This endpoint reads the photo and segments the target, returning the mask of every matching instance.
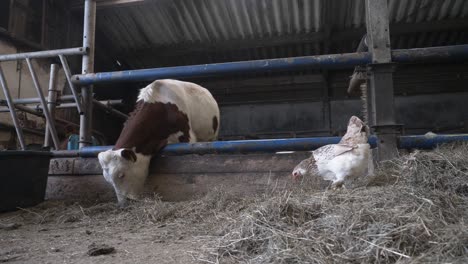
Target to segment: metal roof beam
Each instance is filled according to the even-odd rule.
[[[97,7],[98,9],[107,8],[117,7],[128,6],[139,4],[144,4],[152,1],[138,0],[96,0]],[[84,1],[80,0],[78,0],[72,2],[71,7],[73,9],[83,9],[84,7]]]
[[[289,35],[264,39],[236,40],[231,40],[223,42],[198,44],[194,43],[175,44],[170,46],[156,47],[136,50],[131,50],[119,52],[119,57],[124,58],[128,56],[147,56],[153,54],[163,57],[168,57],[199,52],[225,51],[265,47],[281,46],[286,45],[322,42],[326,40],[326,32],[313,32],[313,33]],[[395,36],[423,32],[453,31],[468,30],[468,19],[454,19],[450,20],[444,20],[431,22],[411,23],[395,23],[390,25],[390,35]],[[343,31],[333,32],[330,35],[329,43],[351,40],[359,40],[366,32],[366,27]]]

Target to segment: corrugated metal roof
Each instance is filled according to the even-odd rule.
[[[142,4],[101,9],[98,10],[97,25],[118,59],[124,61],[131,68],[138,68],[268,58],[298,56],[328,53],[353,52],[365,27],[365,15],[364,0],[174,0],[172,1],[147,1]],[[467,43],[467,38],[468,12],[468,1],[462,0],[389,0],[390,16],[391,24],[400,25],[401,34],[392,36],[392,48],[407,48]],[[405,24],[422,24],[421,29],[406,30]],[[440,23],[432,30],[427,22],[448,21],[445,25]],[[329,41],[326,34],[329,30],[331,35]],[[357,32],[346,37],[346,32]],[[462,26],[455,21],[465,21]]]

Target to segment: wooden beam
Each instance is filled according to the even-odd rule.
[[[393,75],[394,67],[392,64],[390,41],[389,11],[387,0],[365,0],[368,49],[372,54],[372,64],[368,64],[368,84],[367,95],[370,105],[368,116],[368,121],[373,129],[378,138],[377,142],[376,157],[378,161],[390,160],[398,154],[395,117]]]
[[[377,1],[366,0],[366,19],[368,46],[369,50],[372,54],[372,59],[373,63],[387,63],[391,62],[390,38],[390,34],[388,5],[386,0],[375,0]]]

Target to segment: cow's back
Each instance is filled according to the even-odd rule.
[[[141,90],[138,99],[150,103],[160,102],[161,103],[171,103],[177,106],[179,110],[186,114],[189,120],[189,125],[197,140],[191,138],[190,142],[199,141],[211,141],[216,139],[219,131],[219,109],[216,101],[208,90],[196,84],[176,80],[167,79],[155,81]]]

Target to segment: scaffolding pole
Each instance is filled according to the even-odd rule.
[[[47,107],[47,103],[45,99],[38,79],[33,67],[31,60],[27,57],[26,60],[33,82],[34,86],[39,97],[40,98],[43,111],[46,118],[46,122],[50,124],[49,128],[52,139],[55,149],[58,149],[60,144],[57,134],[54,120],[49,111]],[[10,110],[14,109],[14,107],[13,106]]]
[[[25,53],[10,54],[4,55],[0,55],[0,62],[3,61],[10,61],[26,59],[31,59],[46,58],[55,57],[61,55],[67,56],[68,55],[86,55],[88,48],[78,47],[76,48],[61,49],[55,50],[50,50],[33,52]]]
[[[58,92],[56,88],[56,84],[58,69],[57,64],[51,64],[50,67],[49,85],[48,89],[48,93],[47,106],[51,117],[55,119],[55,111],[57,104],[57,94]],[[47,122],[46,121],[46,125],[44,141],[44,147],[48,147],[50,146],[50,142],[51,136],[50,138],[51,123]]]
[[[60,60],[70,89],[74,98],[77,109],[79,114],[81,115],[85,112],[82,109],[79,93],[75,87],[75,86],[71,81],[71,73],[68,62],[65,56],[61,55],[59,55]]]
[[[13,103],[16,104],[36,104],[41,102],[39,97],[34,97],[36,98],[23,98],[13,99]],[[59,97],[57,97],[57,103],[67,102],[71,102],[74,101],[74,96],[72,95],[63,95]]]
[[[310,151],[329,144],[337,144],[341,139],[341,137],[317,137],[315,138],[268,139],[258,140],[215,141],[213,142],[187,143],[179,143],[167,145],[159,154],[166,155],[186,155],[197,154],[201,155],[208,154],[237,154],[260,153],[273,153],[289,151]],[[464,142],[468,141],[468,134],[453,134],[451,135],[438,135],[432,136],[424,135],[402,136],[398,136],[398,145],[400,149],[431,149],[436,147],[441,144],[456,142]],[[76,151],[58,151],[54,152],[54,157],[82,157],[91,158],[96,157],[99,153],[113,148],[115,146],[93,146],[86,147]],[[377,146],[377,136],[369,136],[369,143],[373,149]]]
[[[83,55],[82,66],[82,74],[88,74],[94,72],[95,37],[96,9],[96,4],[95,0],[85,0],[84,13],[83,40],[83,47],[89,47],[89,51]],[[79,145],[80,148],[91,145],[92,143],[91,133],[92,129],[93,105],[93,87],[91,83],[82,87],[81,93],[82,97],[82,110],[83,112],[80,116],[80,122]]]
[[[10,109],[10,113],[18,138],[21,148],[21,149],[25,150],[26,146],[25,144],[23,132],[18,120],[14,106],[14,104],[10,94],[6,79],[4,75],[2,68],[0,64],[0,83],[9,108]]]
[[[329,69],[352,68],[358,65],[366,65],[372,62],[372,57],[370,52],[362,52],[360,53],[351,53],[297,57],[272,59],[222,63],[157,68],[110,72],[91,73],[72,76],[72,81],[78,85],[87,85],[103,83],[122,82],[153,81],[164,78],[189,78],[231,74],[280,70],[311,69]],[[468,57],[468,45],[449,46],[411,49],[392,50],[391,55],[392,61],[396,63],[412,63],[425,62],[448,61],[465,61]]]

